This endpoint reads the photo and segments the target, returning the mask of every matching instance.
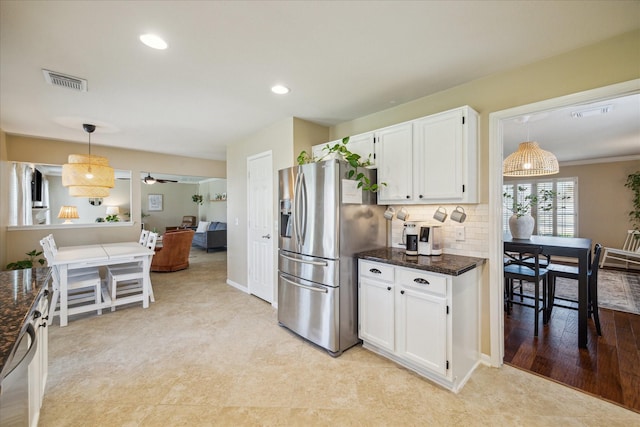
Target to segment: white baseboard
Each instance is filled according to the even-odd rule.
[[[226,283],[229,285],[243,292],[248,294],[248,287],[244,286],[241,285],[227,278]]]

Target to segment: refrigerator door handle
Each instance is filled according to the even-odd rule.
[[[291,261],[301,263],[314,265],[319,266],[328,266],[328,263],[325,261],[316,261],[304,260],[291,257],[281,254],[281,257]]]
[[[307,218],[307,193],[306,180],[304,174],[301,169],[299,174],[300,178],[299,192],[300,200],[301,212],[301,216],[298,217],[300,221],[299,232],[300,230],[300,245],[303,246],[306,240]]]
[[[298,248],[301,246],[299,217],[300,215],[300,183],[302,171],[299,169],[298,173],[296,174],[296,178],[294,184],[294,191],[293,216],[293,226],[295,235]]]
[[[292,285],[312,291],[317,292],[326,293],[329,291],[325,288],[323,288],[317,287],[304,285],[300,284],[288,279],[282,275],[280,275],[280,278],[284,281]]]

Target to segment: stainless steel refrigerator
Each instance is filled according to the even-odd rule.
[[[358,314],[357,260],[353,256],[356,252],[386,246],[386,221],[383,215],[384,207],[376,205],[376,194],[356,188],[357,182],[346,178],[351,166],[343,160],[329,160],[279,170],[279,204],[278,321],[282,325],[306,339],[324,348],[333,356],[338,356],[345,350],[358,343]],[[376,170],[358,168],[358,172],[363,172],[375,183]]]

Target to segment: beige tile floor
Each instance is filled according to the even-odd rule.
[[[56,322],[50,329],[50,371],[39,426],[237,426],[252,425],[313,426],[504,426],[621,426],[640,425],[640,415],[596,398],[507,366],[500,369],[481,366],[459,394],[449,392],[405,369],[358,346],[336,359],[278,326],[276,311],[269,304],[226,285],[226,253],[206,254],[194,248],[191,268],[187,271],[152,275],[156,300],[147,310],[134,305],[98,316],[92,315],[73,319],[66,328],[59,328]]]

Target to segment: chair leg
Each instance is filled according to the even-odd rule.
[[[540,282],[536,281],[534,289],[534,323],[535,321],[534,328],[534,336],[536,337],[538,336],[539,308],[539,283]]]
[[[599,314],[597,294],[597,285],[590,284],[588,290],[588,303],[590,312],[593,314],[594,321],[596,328],[598,336],[602,336],[601,327],[599,318]]]
[[[101,287],[102,284],[100,282],[96,285],[95,290],[96,294],[95,297],[95,301],[96,305],[97,305],[101,304],[102,300],[101,290],[102,286]],[[102,314],[102,310],[100,307],[97,311],[97,314],[100,315]]]

